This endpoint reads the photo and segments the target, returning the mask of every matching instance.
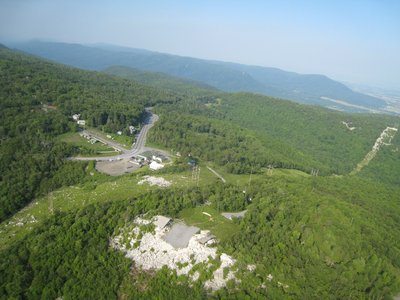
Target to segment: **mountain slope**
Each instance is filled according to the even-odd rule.
[[[153,105],[159,101],[175,101],[177,96],[164,91],[160,91],[134,82],[99,73],[75,69],[42,60],[4,48],[0,48],[0,206],[0,221],[9,216],[36,196],[47,192],[61,185],[75,183],[81,179],[82,169],[71,167],[71,164],[65,164],[64,158],[75,151],[64,144],[56,142],[55,137],[68,131],[77,131],[77,125],[71,118],[72,114],[80,113],[82,119],[86,119],[86,125],[101,128],[107,132],[124,129],[131,125],[137,125],[142,119],[145,105]]]
[[[163,114],[169,117],[172,113],[181,115],[190,114],[195,116],[202,115],[211,119],[218,119],[228,123],[234,124],[240,128],[250,130],[253,134],[268,150],[268,154],[264,151],[264,155],[257,155],[253,158],[254,152],[244,154],[243,162],[247,167],[247,172],[254,165],[266,167],[269,163],[279,167],[297,168],[309,173],[312,169],[319,169],[320,174],[348,174],[364,157],[370,150],[381,133],[387,126],[396,127],[398,123],[398,117],[386,115],[354,114],[333,111],[323,108],[294,103],[260,95],[245,93],[230,94],[226,93],[200,101],[187,103],[182,102],[162,107],[168,111]],[[189,132],[193,130],[201,134],[201,130],[210,131],[207,125],[211,121],[203,121],[204,125],[190,126],[177,122],[179,117],[163,119],[155,128],[154,135],[162,124],[166,128],[174,128],[174,130],[167,130],[163,137],[168,136],[165,146],[172,147],[172,143],[179,144],[181,139],[178,134],[180,130]],[[400,171],[400,161],[395,164]],[[196,149],[196,151],[201,151],[202,147],[198,146]],[[185,140],[186,145],[191,143]]]
[[[18,49],[62,63],[85,69],[102,70],[112,66],[118,65],[135,68],[146,71],[160,72],[179,77],[202,82],[222,90],[234,92],[245,91],[285,98],[305,103],[317,104],[328,107],[335,107],[339,109],[350,111],[363,111],[385,107],[385,101],[373,97],[354,92],[342,84],[321,75],[303,75],[271,68],[248,66],[232,63],[225,63],[165,54],[143,50],[106,46],[100,48],[84,46],[77,44],[53,43],[35,41],[13,45]],[[350,106],[334,101],[343,101],[352,105],[365,106],[366,108]]]
[[[341,100],[356,105],[374,108],[378,108],[385,104],[378,99],[367,95],[355,92],[343,84],[330,79],[323,75],[313,74],[307,75],[284,71],[279,69],[262,67],[233,64],[234,68],[247,73],[267,87],[273,87],[278,92],[274,94],[273,90],[270,91],[270,95],[286,99],[293,99],[304,100],[301,102],[319,104],[324,106],[328,102],[321,97],[327,97],[336,100]]]
[[[113,66],[103,70],[104,73],[128,79],[133,80],[142,84],[169,91],[187,94],[187,93],[204,96],[208,94],[218,92],[218,90],[210,86],[203,83],[171,76],[164,73],[157,72],[145,72],[137,69],[121,66]]]
[[[189,97],[158,90],[135,82],[95,72],[84,71],[62,66],[5,49],[0,49],[0,196],[16,202],[15,194],[26,197],[14,210],[22,206],[42,188],[44,195],[0,225],[0,299],[165,299],[391,299],[400,289],[400,249],[398,243],[400,232],[400,192],[398,181],[372,180],[356,176],[312,176],[293,170],[266,170],[267,164],[279,161],[304,167],[317,167],[314,162],[334,171],[338,162],[347,167],[372,145],[382,128],[399,120],[391,116],[345,114],[248,93],[230,94],[219,93],[217,97]],[[234,276],[239,280],[229,281],[226,287],[215,292],[203,290],[203,284],[211,279],[212,272],[207,263],[199,263],[192,269],[195,281],[184,275],[178,275],[164,266],[162,270],[146,272],[110,245],[110,241],[138,216],[148,218],[156,215],[163,215],[174,218],[188,217],[194,225],[212,231],[229,223],[229,236],[217,242],[218,253],[226,253],[236,260]],[[151,132],[153,139],[167,146],[182,148],[182,156],[161,171],[153,172],[144,168],[135,174],[111,178],[101,177],[94,168],[89,171],[86,165],[74,166],[64,159],[68,154],[65,144],[55,144],[54,137],[62,132],[77,129],[69,117],[72,112],[82,111],[94,126],[105,126],[110,122],[124,125],[139,118],[145,105],[154,105],[161,118]],[[380,161],[399,171],[398,138],[386,150],[392,151],[389,157],[384,150],[378,154]],[[171,180],[171,188],[150,187],[140,183],[144,175],[150,174]],[[220,212],[247,209],[243,219],[224,220]],[[199,158],[198,180],[194,180],[186,153]],[[223,184],[205,167],[211,164],[227,179]],[[70,187],[56,190],[60,186],[51,181],[56,177]],[[143,225],[143,232],[150,234],[153,226]],[[371,163],[367,176],[376,171]],[[244,174],[225,174],[225,170]],[[9,207],[1,201],[0,208]],[[157,255],[153,248],[148,254]],[[215,266],[222,262],[216,257]]]

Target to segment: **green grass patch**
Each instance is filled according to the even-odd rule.
[[[71,132],[60,135],[56,138],[59,140],[68,143],[79,148],[81,156],[91,156],[96,155],[107,156],[118,155],[119,153],[112,148],[100,142],[97,142],[93,144],[88,140],[80,135],[76,132]]]
[[[94,169],[89,171],[93,174],[93,180],[84,184],[62,188],[42,197],[36,199],[9,219],[0,224],[0,249],[6,248],[10,243],[23,237],[51,215],[53,211],[61,211],[63,212],[82,208],[90,204],[111,201],[120,201],[132,198],[151,191],[159,187],[146,184],[139,185],[137,184],[142,178],[146,174],[151,176],[162,177],[172,182],[172,187],[186,187],[194,184],[185,172],[176,174],[157,174],[157,172],[149,172],[147,168],[143,168],[131,174],[118,177],[107,176],[98,172]]]
[[[135,138],[133,136],[119,135],[115,133],[107,133],[102,131],[97,128],[88,128],[89,131],[94,133],[104,139],[107,140],[119,143],[122,147],[128,150],[130,150],[134,141]],[[111,135],[111,138],[107,137]]]
[[[219,240],[223,241],[232,237],[233,234],[239,230],[238,225],[232,221],[225,218],[213,208],[209,206],[204,205],[195,208],[185,209],[180,212],[179,217],[185,221],[189,225],[196,226],[204,230],[210,230]],[[212,215],[211,217],[207,215],[206,214]]]

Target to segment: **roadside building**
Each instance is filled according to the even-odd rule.
[[[164,165],[159,163],[155,161],[152,161],[149,166],[151,170],[158,170],[163,168],[164,166]]]

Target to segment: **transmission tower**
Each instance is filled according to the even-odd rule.
[[[201,170],[199,166],[195,166],[194,168],[193,166],[192,175],[192,180],[194,183],[195,181],[198,187],[199,184],[200,174],[200,170]]]
[[[53,202],[53,197],[52,193],[49,193],[48,196],[48,207],[50,214],[53,214],[54,213]]]
[[[314,176],[318,176],[319,172],[319,169],[312,169],[311,171],[311,175]]]
[[[267,175],[271,176],[273,174],[274,166],[272,165],[268,165],[267,170]]]

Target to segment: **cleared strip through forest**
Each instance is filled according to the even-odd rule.
[[[212,167],[207,166],[208,169],[214,174],[221,179],[223,183],[226,183],[226,181],[221,175],[211,168]]]
[[[351,175],[355,175],[361,171],[363,167],[367,166],[369,163],[376,155],[380,149],[382,145],[390,145],[391,141],[395,135],[398,130],[397,128],[391,127],[387,127],[381,134],[377,139],[370,152],[367,153],[367,154],[361,162],[357,164],[357,165],[350,174]]]

